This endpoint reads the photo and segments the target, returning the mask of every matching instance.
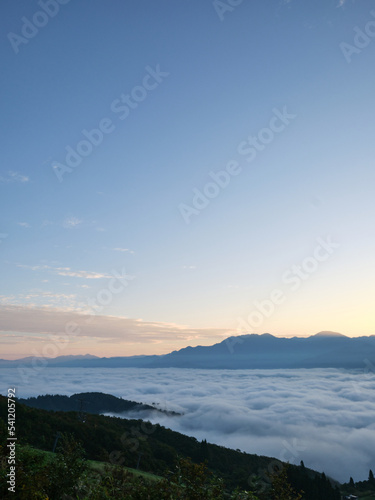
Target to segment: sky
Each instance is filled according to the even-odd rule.
[[[375,443],[374,420],[375,403],[374,399],[375,379],[374,372],[329,369],[267,370],[215,370],[165,369],[88,369],[43,367],[39,370],[28,370],[26,379],[20,370],[0,369],[0,387],[5,395],[11,377],[17,388],[17,396],[23,398],[45,394],[48,386],[48,393],[70,395],[83,392],[100,391],[130,400],[154,405],[163,410],[171,410],[181,413],[179,417],[148,413],[126,413],[121,416],[150,421],[198,439],[254,454],[267,456],[298,465],[303,460],[305,466],[326,474],[341,482],[348,482],[351,476],[356,481],[367,480],[370,467],[373,471],[374,447]],[[134,431],[129,447],[134,447],[134,439],[141,435],[145,438],[152,433],[153,427],[148,424]],[[267,482],[266,471],[259,471],[258,475]]]
[[[189,345],[209,345],[235,334],[268,332],[277,336],[309,336],[326,329],[350,336],[374,335],[373,297],[375,240],[372,229],[374,217],[373,188],[375,179],[373,130],[374,98],[375,5],[370,0],[179,1],[62,0],[18,1],[4,0],[0,7],[1,107],[0,200],[0,358],[13,359],[31,355],[68,354],[120,355],[161,354]],[[69,345],[62,348],[61,336],[69,335]]]

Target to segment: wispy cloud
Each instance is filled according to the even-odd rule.
[[[92,279],[96,279],[111,278],[111,276],[106,274],[94,272],[86,271],[74,271],[69,268],[56,268],[55,270],[57,274],[63,276],[67,276],[79,278]]]
[[[91,279],[96,279],[111,278],[111,276],[107,274],[96,272],[90,271],[86,271],[78,270],[80,271],[73,270],[69,267],[55,267],[47,265],[36,265],[34,266],[21,264],[17,264],[17,267],[28,269],[34,271],[45,271],[62,276],[66,276],[78,278]]]
[[[63,227],[66,228],[74,228],[82,224],[83,221],[76,217],[72,216],[67,218],[66,218],[63,223]]]
[[[127,248],[123,248],[117,247],[112,249],[115,251],[122,252],[127,252],[131,254],[134,254],[134,251]]]
[[[26,228],[30,228],[31,226],[31,225],[25,222],[18,222],[17,224],[22,227]]]
[[[76,308],[77,300],[77,295],[75,294],[58,293],[50,291],[46,291],[42,289],[36,288],[26,293],[22,293],[8,296],[4,295],[0,295],[0,305],[8,307],[9,306],[22,305],[24,307],[55,308],[64,308],[64,310],[73,310]]]
[[[25,183],[30,181],[29,177],[27,176],[14,171],[10,170],[6,172],[5,176],[0,176],[0,182],[3,183],[11,183],[16,182]]]
[[[121,342],[125,346],[129,344],[158,344],[171,341],[175,346],[178,341],[182,342],[182,346],[189,342],[197,343],[203,340],[210,340],[209,344],[232,334],[230,330],[211,328],[192,328],[188,326],[171,323],[146,321],[124,317],[98,315],[87,313],[88,307],[82,306],[82,311],[71,311],[54,308],[33,307],[21,305],[12,305],[2,304],[0,308],[0,331],[13,332],[36,333],[61,334],[66,324],[73,322],[80,326],[78,337],[97,339],[98,342],[115,343]]]
[[[41,225],[41,227],[45,227],[48,226],[53,225],[53,222],[52,222],[48,220],[44,220]]]

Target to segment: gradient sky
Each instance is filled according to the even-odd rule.
[[[1,295],[0,300],[0,357],[13,358],[38,354],[72,354],[121,355],[163,353],[188,345],[211,344],[233,334],[268,332],[279,336],[310,335],[324,329],[352,336],[375,334],[373,307],[375,271],[374,202],[374,162],[375,5],[369,0],[283,0],[242,2],[201,0],[120,1],[86,0],[47,4],[48,15],[36,1],[3,1],[0,6],[1,108],[0,190],[1,194],[0,244]],[[106,132],[73,169],[67,162],[67,151],[87,139],[82,131],[89,132],[101,126]],[[228,168],[237,175],[220,174],[231,182],[215,188],[212,176]],[[198,207],[192,201],[197,191],[214,194]],[[60,335],[65,331],[70,339],[63,345]],[[280,112],[293,117],[280,121]],[[270,123],[278,129],[270,133]]]

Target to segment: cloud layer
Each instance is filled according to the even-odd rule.
[[[200,340],[212,342],[219,341],[228,336],[232,333],[225,329],[205,328],[193,328],[172,323],[143,321],[144,320],[114,316],[107,316],[96,314],[93,308],[87,312],[89,308],[86,304],[82,313],[72,310],[63,310],[50,307],[42,308],[13,305],[1,305],[1,295],[0,298],[0,332],[16,332],[18,337],[13,339],[17,346],[23,341],[22,334],[26,335],[24,341],[29,340],[27,336],[31,334],[37,334],[44,335],[45,341],[51,341],[49,336],[54,335],[64,336],[68,325],[76,324],[74,336],[70,336],[69,340],[75,343],[89,339],[93,339],[101,343],[123,343],[124,347],[123,351],[118,351],[118,355],[123,356],[128,354],[125,349],[127,344],[148,344],[152,345],[159,344],[165,341],[172,341],[176,347],[179,340],[182,348],[187,342]],[[66,348],[67,342],[62,342],[61,349]],[[169,345],[166,352],[171,350]]]
[[[162,408],[184,413],[180,418],[155,414],[151,420],[177,431],[218,444],[252,453],[271,456],[297,464],[303,459],[306,466],[322,471],[340,481],[348,481],[350,476],[357,480],[367,479],[369,469],[375,467],[375,397],[375,377],[374,373],[354,372],[333,369],[289,370],[238,370],[234,371],[174,369],[54,369],[46,367],[38,371],[26,383],[17,371],[0,369],[0,387],[3,395],[9,385],[16,384],[19,397],[34,396],[47,393],[71,394],[86,391],[101,391],[128,399],[151,404],[156,403]]]

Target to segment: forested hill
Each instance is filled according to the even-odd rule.
[[[75,394],[71,396],[61,395],[44,395],[36,397],[32,397],[25,399],[19,398],[18,402],[34,408],[56,411],[78,411],[82,413],[100,414],[107,413],[117,413],[147,411],[155,411],[173,415],[179,415],[177,413],[159,409],[149,405],[127,400],[99,392],[87,392]]]
[[[259,498],[271,498],[266,494],[270,487],[270,475],[284,466],[281,462],[272,458],[254,455],[226,448],[195,439],[148,422],[89,414],[82,420],[79,412],[52,412],[29,407],[16,402],[16,433],[19,445],[29,444],[40,449],[51,451],[58,436],[73,435],[77,442],[81,442],[88,459],[99,460],[134,468],[166,477],[174,467],[178,457],[190,457],[194,463],[206,462],[210,471],[223,480],[227,488],[232,491],[238,487],[245,489],[256,487],[260,490]],[[304,491],[304,500],[340,500],[339,490],[323,475],[302,466],[291,465],[288,470],[288,478],[294,489]],[[6,441],[7,398],[0,397],[0,444],[4,445]]]

